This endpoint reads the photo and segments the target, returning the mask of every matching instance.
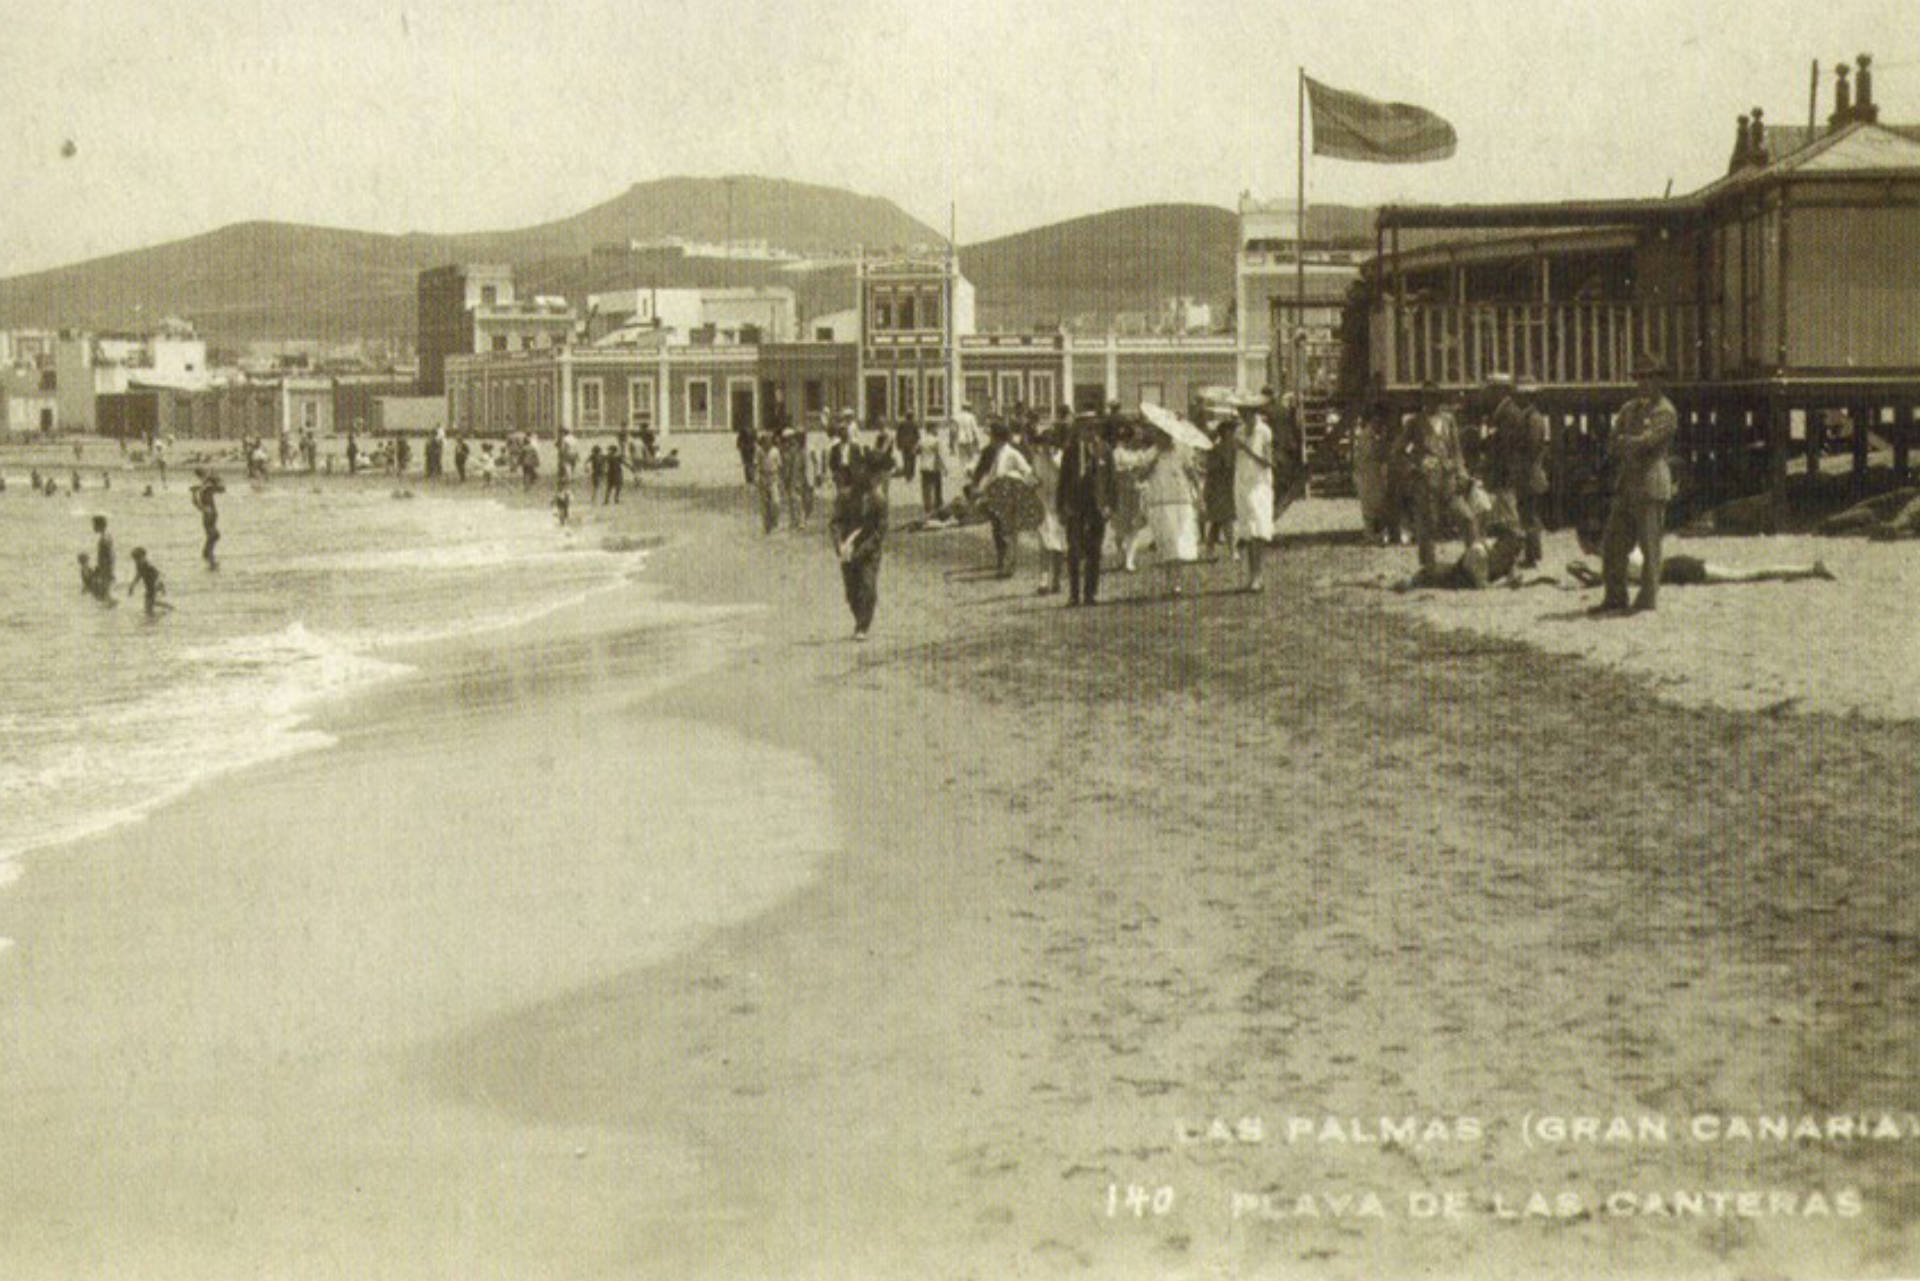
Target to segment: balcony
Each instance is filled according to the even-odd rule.
[[[1374,314],[1375,364],[1389,387],[1416,387],[1430,380],[1441,386],[1475,386],[1495,371],[1537,380],[1544,386],[1631,385],[1633,361],[1643,352],[1660,356],[1677,382],[1702,377],[1702,309],[1695,303],[1570,302],[1566,303],[1414,303],[1401,307],[1390,301]]]

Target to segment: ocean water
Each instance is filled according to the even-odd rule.
[[[22,471],[6,468],[8,487],[0,496],[0,885],[19,875],[19,855],[136,819],[211,776],[327,744],[327,737],[306,723],[319,701],[390,680],[410,670],[396,647],[521,624],[624,583],[640,571],[644,551],[606,549],[597,533],[559,529],[549,514],[468,496],[395,498],[380,484],[316,486],[291,477],[258,490],[231,480],[221,503],[220,569],[209,572],[200,562],[201,523],[180,480],[147,498],[130,477],[104,491],[90,473],[80,493],[47,497],[29,492]],[[117,607],[104,607],[80,591],[76,554],[94,547],[90,519],[108,516],[118,562]],[[162,574],[174,611],[150,622],[128,590],[133,547],[144,546]]]

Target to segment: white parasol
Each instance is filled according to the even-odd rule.
[[[1140,407],[1142,413],[1153,427],[1167,435],[1176,443],[1197,450],[1208,450],[1213,443],[1211,438],[1202,430],[1184,418],[1159,405],[1143,402]]]

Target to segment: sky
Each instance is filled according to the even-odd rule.
[[[1907,0],[1445,0],[780,0],[102,0],[80,5],[12,1],[0,50],[7,125],[0,129],[0,276],[30,271],[263,219],[389,232],[503,230],[567,216],[653,177],[750,173],[827,184],[888,198],[944,233],[951,209],[962,244],[1115,207],[1173,201],[1233,206],[1241,192],[1291,198],[1296,182],[1297,68],[1336,87],[1427,107],[1454,123],[1461,143],[1453,160],[1412,167],[1309,161],[1308,199],[1349,203],[1641,196],[1702,185],[1724,169],[1736,113],[1760,104],[1776,122],[1805,122],[1810,64],[1874,53],[1883,120],[1920,121],[1920,49]]]

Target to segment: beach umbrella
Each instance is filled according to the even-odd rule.
[[[1211,438],[1202,430],[1184,418],[1161,406],[1142,402],[1141,411],[1151,425],[1168,436],[1176,443],[1198,450],[1208,450],[1213,443]]]

